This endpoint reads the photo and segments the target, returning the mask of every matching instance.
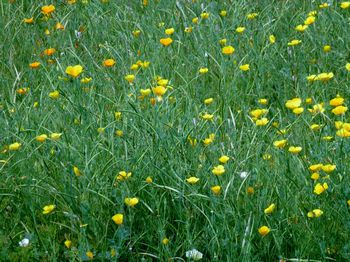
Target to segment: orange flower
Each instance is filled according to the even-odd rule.
[[[168,46],[174,41],[170,38],[162,38],[161,40],[160,38],[160,43],[164,46]]]
[[[41,8],[42,13],[46,15],[50,15],[51,13],[55,11],[55,6],[53,5],[46,5]]]
[[[116,61],[113,59],[107,59],[103,61],[103,66],[106,67],[113,67],[111,66],[115,65]]]
[[[36,62],[30,63],[29,66],[30,68],[35,69],[40,67],[41,63],[37,61]]]

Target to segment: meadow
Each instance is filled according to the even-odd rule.
[[[350,94],[350,2],[341,1],[297,0],[176,0],[2,0],[0,4],[0,154],[0,261],[319,261],[350,261],[350,201],[349,152],[350,123],[347,105]]]

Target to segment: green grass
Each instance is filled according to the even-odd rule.
[[[83,261],[88,259],[86,252],[91,251],[97,261],[190,261],[184,254],[194,248],[202,252],[204,261],[274,261],[291,259],[309,261],[346,261],[350,259],[349,233],[349,141],[336,135],[335,121],[349,121],[348,112],[340,116],[333,115],[329,100],[340,94],[347,101],[350,95],[349,83],[350,75],[345,66],[350,60],[349,9],[340,9],[340,2],[334,0],[328,8],[319,9],[320,1],[276,1],[260,0],[193,1],[150,0],[146,7],[139,1],[77,1],[72,6],[63,1],[16,0],[0,2],[0,58],[0,161],[0,261]],[[154,93],[140,100],[140,90],[157,86],[156,76],[170,80],[165,95],[153,105]],[[313,181],[308,167],[315,163],[335,164],[337,169],[328,175],[320,170],[320,180]],[[266,108],[269,122],[266,126],[256,126],[249,112],[258,108]],[[286,101],[295,97],[301,98],[304,112],[298,116],[285,106]],[[332,71],[335,77],[327,82],[307,82],[306,76]],[[302,33],[295,30],[313,10],[317,10],[316,21]],[[230,157],[222,176],[213,176],[212,171],[223,154]],[[65,73],[66,66],[83,65],[83,73],[74,79]],[[225,38],[236,50],[231,56],[223,55],[219,40]],[[164,29],[175,28],[170,47],[163,47],[158,41],[166,36]],[[36,140],[37,135],[63,133],[59,140],[47,139],[43,144]],[[52,3],[57,8],[48,19],[41,13],[41,6]],[[328,183],[329,188],[319,196],[313,193],[315,183]],[[324,113],[312,114],[307,110],[317,103],[324,103]],[[124,204],[125,197],[139,197],[139,203],[131,208]],[[149,68],[129,69],[138,60],[150,62]],[[133,173],[126,181],[117,181],[116,177],[121,170]],[[110,219],[117,213],[124,214],[124,223],[118,226]],[[273,141],[288,139],[288,145],[283,149],[274,148]],[[309,219],[307,212],[319,208],[324,215]],[[257,231],[264,224],[272,230],[263,238]],[[103,67],[102,62],[108,58],[117,60],[112,68]],[[57,206],[49,215],[42,214],[43,207],[52,204]],[[263,212],[272,203],[276,203],[277,209],[269,216]],[[288,152],[288,146],[302,146],[299,155]],[[223,191],[217,196],[210,191],[213,185],[220,185]],[[56,52],[50,59],[42,53],[51,46]],[[214,142],[206,146],[202,141],[211,134],[215,134]],[[16,142],[22,143],[18,151],[10,151],[7,146]],[[205,121],[200,117],[206,112],[214,115],[213,121]],[[28,247],[20,247],[18,243],[25,237],[31,241]],[[311,131],[310,124],[322,124],[321,131]],[[193,186],[185,180],[193,175],[199,179]],[[211,14],[206,21],[199,17],[204,9]],[[294,38],[303,42],[293,47],[286,46]],[[41,62],[39,69],[30,69],[29,64],[35,61]],[[124,77],[129,74],[137,75],[132,85]],[[250,70],[244,73],[238,67],[243,64],[250,64]],[[48,96],[57,89],[61,96],[55,100]],[[246,15],[253,12],[260,14],[253,20],[248,20]],[[202,75],[198,72],[200,67],[208,67],[209,73]],[[22,19],[34,17],[34,24],[25,24]],[[83,174],[77,177],[72,170],[76,165]],[[239,25],[247,28],[241,35],[235,31]],[[24,96],[16,92],[25,87],[30,89]],[[55,30],[57,21],[65,26],[64,30]],[[273,45],[268,41],[271,33],[277,38]],[[331,52],[324,53],[323,45],[331,45]],[[93,80],[85,84],[79,81],[86,76]],[[269,100],[267,106],[257,103],[262,98]],[[70,249],[64,246],[66,239],[73,241]],[[211,97],[215,101],[207,106],[203,101]],[[220,10],[227,10],[227,17],[219,17]],[[189,137],[198,140],[194,147],[189,142]],[[114,112],[122,112],[121,119],[115,119]],[[184,28],[193,26],[192,33],[185,33]],[[323,136],[333,136],[332,141],[324,141]],[[191,22],[195,16],[200,18],[197,25]],[[133,30],[141,30],[139,37],[133,35]],[[116,130],[123,130],[123,136],[116,136]],[[262,159],[265,154],[271,154],[271,160]],[[154,180],[151,184],[145,181],[148,175]],[[243,180],[240,172],[249,172]],[[254,194],[247,193],[248,188],[254,188]],[[164,238],[170,239],[167,245],[162,242]],[[100,127],[105,128],[104,133],[97,132]],[[311,105],[304,101],[312,97]],[[278,134],[284,128],[286,134]]]

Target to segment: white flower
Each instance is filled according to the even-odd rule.
[[[29,239],[27,238],[22,239],[19,243],[19,246],[22,247],[27,247],[29,244]]]
[[[193,259],[194,261],[201,260],[203,258],[203,254],[197,250],[195,249],[193,249],[186,252],[186,257],[190,259]]]
[[[244,179],[248,176],[248,172],[244,172],[246,171],[242,172],[241,171],[240,176],[243,180]]]

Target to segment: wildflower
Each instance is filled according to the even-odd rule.
[[[309,168],[308,169],[313,172],[316,172],[322,169],[323,165],[324,164],[318,163],[320,164],[316,164],[309,166]]]
[[[185,256],[189,259],[195,261],[201,260],[203,258],[203,254],[197,250],[195,249],[191,249],[193,250],[186,251]]]
[[[247,15],[247,19],[250,20],[252,20],[256,18],[258,15],[258,13],[250,13]]]
[[[275,147],[280,149],[284,147],[285,147],[286,143],[287,145],[287,140],[276,140],[278,141],[274,141],[273,144]]]
[[[310,127],[311,130],[313,131],[317,131],[321,129],[322,125],[316,124],[312,124]]]
[[[208,71],[208,68],[200,68],[199,71],[200,74],[204,74],[208,73],[209,69]]]
[[[314,23],[316,19],[316,17],[312,15],[310,16],[308,16],[304,22],[305,25],[310,25]]]
[[[189,177],[191,178],[187,178],[186,181],[190,184],[196,184],[199,180],[199,178],[195,177]]]
[[[165,30],[165,34],[170,35],[172,35],[175,31],[175,29],[173,28],[169,28]]]
[[[225,10],[221,10],[219,14],[221,17],[226,17],[227,15],[227,11]]]
[[[328,81],[334,77],[334,74],[331,72],[327,73],[321,73],[316,76],[315,80],[319,80],[323,82],[327,82]]]
[[[78,177],[82,175],[82,172],[80,171],[78,167],[74,166],[73,165],[73,170],[74,174]]]
[[[342,2],[341,4],[340,2],[340,6],[342,9],[346,9],[350,7],[350,2]]]
[[[292,146],[291,147],[290,146],[288,150],[290,153],[297,154],[302,151],[302,147],[296,147]]]
[[[120,225],[124,224],[123,223],[123,216],[124,218],[123,214],[117,213],[119,214],[115,214],[112,218],[112,220],[113,220],[115,224]]]
[[[192,19],[192,23],[197,24],[199,19],[200,18],[196,17]]]
[[[164,245],[168,245],[170,241],[169,239],[165,237],[165,238],[162,239],[162,242]]]
[[[210,13],[206,12],[201,13],[200,15],[202,19],[208,19],[210,15]]]
[[[116,179],[121,181],[126,180],[130,177],[131,177],[132,173],[131,172],[121,171],[120,171],[117,176]]]
[[[336,133],[337,136],[340,137],[344,138],[349,137],[350,137],[350,132],[343,128],[341,129],[339,129]]]
[[[121,130],[116,130],[115,132],[116,136],[121,137],[123,136],[123,131]]]
[[[321,104],[317,104],[313,105],[313,108],[312,109],[308,109],[308,111],[312,113],[312,114],[323,113],[325,110],[323,106],[323,103],[319,103]]]
[[[330,105],[335,107],[340,106],[344,103],[344,98],[343,98],[339,96],[338,96],[335,98],[331,99],[329,103]]]
[[[343,106],[339,106],[335,107],[333,110],[332,108],[332,113],[336,115],[341,115],[345,113],[348,109],[347,107]]]
[[[245,31],[245,27],[237,27],[236,30],[237,33],[243,33]]]
[[[134,82],[135,78],[135,75],[131,74],[127,75],[124,77],[126,81],[130,83],[130,84]]]
[[[328,8],[329,6],[329,4],[327,3],[322,3],[324,4],[320,4],[319,7],[321,9]]]
[[[80,65],[77,65],[73,66],[69,66],[67,67],[65,72],[69,75],[74,78],[78,77],[83,71],[83,67]]]
[[[308,25],[297,25],[295,28],[296,31],[300,32],[304,32],[308,27]]]
[[[322,168],[323,171],[327,173],[331,173],[332,172],[336,169],[336,165],[328,164],[327,165],[323,165]]]
[[[273,44],[276,42],[276,39],[274,35],[270,35],[269,37],[269,41],[272,45]]]
[[[285,106],[289,109],[294,109],[300,107],[301,103],[301,99],[299,98],[294,98],[290,100],[287,100],[286,104],[285,102]]]
[[[35,69],[39,68],[41,65],[41,63],[37,61],[36,62],[30,63],[29,66],[30,68]]]
[[[94,257],[94,256],[93,252],[89,251],[88,252],[87,250],[86,255],[88,258],[88,259],[92,260]]]
[[[116,61],[113,59],[107,59],[103,61],[103,66],[106,67],[113,67],[111,66],[115,65]]]
[[[49,48],[44,50],[44,54],[48,56],[52,56],[56,51],[56,49],[54,48]]]
[[[128,206],[133,207],[138,204],[139,200],[138,198],[134,197],[132,198],[126,198],[124,199],[124,203]]]
[[[227,42],[227,39],[225,38],[223,39],[221,39],[220,38],[219,43],[221,46],[225,46]]]
[[[19,243],[19,246],[22,247],[28,247],[30,242],[31,241],[27,238],[22,239]]]
[[[23,21],[24,23],[29,24],[33,24],[34,22],[34,18],[32,17],[30,18],[24,18]]]
[[[303,107],[296,107],[298,108],[294,108],[292,111],[294,114],[299,115],[302,113],[303,113],[304,109]]]
[[[256,120],[255,124],[257,125],[255,126],[264,126],[268,124],[269,122],[269,120],[268,119],[264,117],[264,118]]]
[[[323,51],[326,53],[331,51],[331,46],[330,45],[326,45],[323,47]]]
[[[58,99],[60,95],[59,91],[57,90],[50,92],[48,96],[52,99]]]
[[[43,209],[42,213],[45,214],[49,214],[57,207],[54,205],[46,205],[48,206],[44,206]]]
[[[215,134],[210,134],[209,137],[204,139],[203,142],[205,145],[209,145],[210,144],[214,141],[215,137]]]
[[[262,98],[258,100],[258,103],[262,105],[267,105],[268,104],[268,100],[264,98]]]
[[[269,234],[270,230],[270,228],[266,226],[261,226],[258,230],[259,234],[262,236],[267,236],[265,235]]]
[[[8,151],[15,151],[19,150],[20,146],[21,148],[21,143],[16,142],[14,143],[9,145],[8,149],[10,150]]]
[[[135,30],[131,33],[135,36],[133,37],[138,37],[141,33],[141,31],[139,30]]]
[[[215,195],[219,195],[221,192],[221,186],[217,185],[216,186],[212,186],[211,189],[212,193]]]
[[[57,22],[55,26],[56,30],[63,30],[66,28],[59,22]]]
[[[272,204],[268,206],[264,211],[265,214],[269,214],[273,213],[276,208],[276,205],[274,204]]]
[[[161,97],[166,93],[167,89],[165,87],[161,86],[157,86],[157,87],[152,88],[153,94],[157,96],[157,97]]]
[[[190,27],[185,27],[184,32],[187,33],[191,33],[193,29],[192,26],[188,26]]]
[[[149,184],[153,182],[153,181],[152,177],[148,176],[145,181],[147,182],[145,183],[149,183]]]
[[[160,38],[160,43],[164,46],[168,46],[174,41],[170,38],[162,38],[161,40]]]
[[[241,179],[245,179],[248,175],[249,173],[245,171],[244,171],[240,173],[240,177]]]
[[[72,241],[67,239],[64,241],[64,245],[67,246],[65,247],[69,249],[72,245]]]
[[[323,216],[323,211],[320,209],[315,209],[307,213],[307,215],[309,218],[313,218],[316,217],[316,218],[321,216],[322,214]]]
[[[250,65],[249,64],[246,64],[239,66],[239,69],[243,71],[249,71],[250,69]]]
[[[215,166],[212,170],[212,173],[215,175],[219,176],[225,173],[225,169],[223,165],[217,165],[219,166]]]
[[[315,181],[319,179],[320,177],[321,176],[317,173],[312,173],[311,175],[311,179]]]
[[[36,137],[36,139],[37,141],[42,143],[45,142],[48,137],[46,134],[42,134]]]
[[[246,191],[248,195],[250,195],[254,194],[254,188],[252,187],[248,187]]]
[[[298,45],[303,41],[299,40],[293,39],[295,40],[293,40],[289,42],[288,41],[288,46],[294,46]]]
[[[226,164],[230,159],[231,158],[225,155],[223,155],[219,158],[219,162],[223,164]]]
[[[263,156],[263,160],[270,160],[272,158],[271,154],[265,153]]]
[[[230,55],[234,53],[235,49],[231,46],[230,45],[228,46],[224,46],[222,49],[222,53],[226,55]]]
[[[214,100],[213,98],[208,98],[204,100],[204,104],[207,105],[211,104]]]
[[[318,195],[322,194],[322,193],[328,189],[328,184],[326,183],[320,184],[322,183],[317,183],[314,188],[314,191],[313,192]]]
[[[267,113],[269,111],[266,109],[256,109],[251,111],[250,110],[249,114],[254,117],[257,118],[258,118]]]
[[[120,120],[122,116],[122,112],[114,112],[114,114],[116,121],[119,121]]]
[[[46,15],[50,15],[51,13],[55,11],[55,6],[53,5],[44,5],[46,6],[42,6],[41,11],[42,13]]]

